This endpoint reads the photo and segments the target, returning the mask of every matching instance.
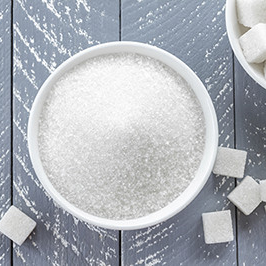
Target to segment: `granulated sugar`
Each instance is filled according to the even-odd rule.
[[[174,71],[160,62],[151,58],[135,54],[124,53],[95,57],[77,66],[62,76],[53,87],[47,99],[42,112],[39,125],[39,146],[41,159],[46,173],[55,188],[71,203],[84,211],[97,216],[113,219],[127,219],[140,217],[158,210],[174,200],[185,190],[195,175],[201,161],[205,143],[205,122],[201,108],[193,92],[185,81]]]

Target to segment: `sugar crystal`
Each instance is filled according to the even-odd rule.
[[[213,174],[228,176],[238,178],[243,178],[246,163],[247,153],[246,151],[240,150],[224,147],[218,147],[217,155],[215,164],[213,170]]]
[[[259,24],[258,24],[253,27],[239,38],[239,41],[245,57],[248,63],[261,63],[265,61],[266,59],[266,24],[261,23]]]
[[[246,176],[242,182],[228,195],[228,199],[241,211],[246,215],[250,214],[257,208],[261,201],[260,194],[260,187],[258,183],[251,177],[250,176]]]
[[[221,211],[205,213],[202,214],[203,226],[205,242],[207,244],[211,244],[228,242],[233,241],[234,237],[233,232],[232,220],[231,215],[231,211],[229,210],[224,210],[226,211]]]
[[[260,197],[263,202],[266,202],[266,180],[260,180]]]
[[[22,245],[23,243],[28,237],[36,226],[36,222],[29,217],[17,208],[15,206],[11,206],[0,221],[0,232],[7,236],[9,238],[17,244]]]
[[[263,70],[264,76],[266,79],[266,60],[263,65]]]

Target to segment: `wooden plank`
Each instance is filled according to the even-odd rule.
[[[4,0],[0,2],[0,218],[3,216],[10,206],[11,202],[11,67],[11,2],[8,0]],[[0,233],[0,265],[9,265],[11,258],[11,241]]]
[[[236,142],[237,148],[247,150],[248,152],[248,163],[246,167],[246,174],[258,179],[266,179],[265,171],[266,167],[266,90],[261,87],[247,75],[235,58],[235,84],[236,100],[235,104],[236,110]],[[247,216],[238,211],[237,219],[238,227],[238,247],[239,265],[265,265],[266,257],[266,244],[264,240],[263,233],[265,230],[266,218],[263,202],[251,215]]]
[[[234,147],[234,132],[233,87],[232,82],[233,78],[232,55],[226,34],[224,18],[225,0],[196,1],[174,0],[155,1],[151,0],[142,1],[124,0],[122,4],[122,40],[139,41],[157,46],[167,50],[181,59],[193,69],[204,83],[213,101],[218,116],[220,137],[219,136],[220,145]],[[203,237],[201,214],[206,212],[231,208],[233,219],[235,215],[234,208],[225,197],[234,185],[234,179],[211,176],[203,190],[195,200],[187,208],[177,215],[165,222],[147,229],[122,232],[122,260],[125,265],[217,265],[236,265],[236,240],[229,244],[205,245]]]
[[[88,1],[83,0],[69,1],[49,0],[36,1],[14,0],[14,90],[14,166],[13,170],[14,176],[14,204],[20,208],[37,222],[37,227],[32,236],[22,247],[14,245],[14,264],[39,265],[117,265],[119,258],[119,232],[94,227],[79,221],[55,205],[43,189],[35,174],[30,161],[27,146],[27,126],[29,113],[34,99],[41,85],[48,76],[56,67],[70,56],[87,47],[105,42],[119,39],[119,6],[118,1],[104,1],[100,2],[96,0]]]

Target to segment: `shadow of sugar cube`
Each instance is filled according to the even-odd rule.
[[[217,155],[215,164],[213,170],[213,174],[228,176],[238,178],[243,178],[244,174],[245,167],[247,155],[246,151],[239,150],[223,147],[218,147]]]
[[[36,226],[36,222],[29,217],[14,206],[11,206],[3,217],[0,221],[0,232],[7,236],[9,238],[17,244],[20,245],[24,242]]]
[[[231,215],[231,211],[229,210],[225,210],[227,211],[223,211],[204,213],[202,214],[203,226],[204,236],[206,245],[207,244],[211,244],[228,242],[233,241],[234,237],[233,232],[232,220]]]
[[[260,193],[260,186],[252,177],[248,176],[246,176],[242,182],[229,194],[227,198],[241,211],[246,215],[247,215],[251,214],[260,203],[261,202]]]

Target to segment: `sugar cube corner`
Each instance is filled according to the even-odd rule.
[[[246,151],[229,148],[223,147],[218,147],[217,155],[215,164],[213,170],[213,174],[228,176],[238,178],[243,178],[246,163],[247,153]]]
[[[243,180],[227,197],[236,207],[246,215],[248,215],[252,213],[258,206],[261,202],[260,193],[260,186],[252,177],[248,176],[246,176]]]
[[[260,193],[261,201],[266,202],[266,180],[260,180]]]
[[[205,242],[206,244],[210,244],[223,243],[233,241],[234,237],[233,230],[231,214],[231,210],[224,210],[226,211],[221,211],[205,213],[202,214],[203,227]]]
[[[17,208],[15,206],[11,206],[0,221],[0,232],[5,235],[17,244],[22,245],[23,243],[28,237],[36,226],[36,222],[29,217]]]
[[[239,23],[245,26],[246,27],[252,27],[259,23],[266,23],[266,1],[264,0],[237,0],[236,3],[238,19]]]
[[[248,63],[261,63],[266,60],[266,24],[264,23],[259,23],[253,27],[239,38],[239,41],[245,57]]]

